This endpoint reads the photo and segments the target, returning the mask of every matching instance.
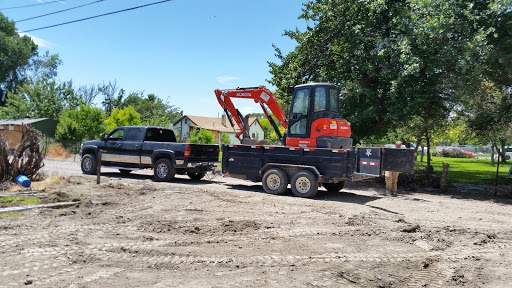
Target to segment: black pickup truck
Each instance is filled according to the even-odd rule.
[[[159,127],[126,126],[116,128],[107,134],[103,134],[100,140],[94,140],[83,143],[80,151],[81,159],[81,169],[84,174],[96,174],[99,152],[101,152],[101,165],[119,169],[121,173],[127,174],[134,170],[147,168],[154,169],[154,177],[156,181],[168,181],[174,178],[175,174],[187,174],[191,179],[196,180],[203,178],[208,171],[213,170],[218,163],[219,151],[219,145],[176,143],[175,133],[170,129]]]

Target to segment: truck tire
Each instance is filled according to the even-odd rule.
[[[318,183],[317,178],[312,172],[305,170],[301,170],[294,174],[292,178],[291,185],[292,191],[295,196],[307,198],[313,198],[316,194],[318,190]]]
[[[339,192],[342,188],[343,190],[344,184],[345,186],[345,181],[341,181],[337,183],[322,183],[326,190],[330,192]]]
[[[191,179],[197,181],[201,180],[206,174],[206,172],[197,172],[199,173],[191,172],[187,172],[187,176]]]
[[[133,170],[127,169],[119,169],[120,173],[124,175],[130,174],[132,171]]]
[[[288,175],[282,170],[277,168],[273,168],[266,171],[263,176],[262,183],[264,191],[270,194],[279,195],[284,194],[287,188],[288,184]]]
[[[81,160],[81,169],[84,174],[93,175],[97,173],[97,163],[95,155],[91,154],[87,154],[83,156]]]
[[[160,182],[169,181],[173,179],[175,175],[175,170],[170,160],[166,158],[163,158],[158,160],[155,164],[154,169],[154,177],[155,181]]]

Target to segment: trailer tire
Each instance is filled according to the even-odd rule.
[[[266,171],[263,176],[262,183],[264,191],[270,194],[279,195],[284,194],[287,188],[288,184],[288,175],[282,170],[277,168],[273,168]]]
[[[187,176],[191,179],[197,181],[201,180],[206,174],[206,172],[187,172]]]
[[[299,170],[292,178],[291,185],[292,191],[295,196],[307,198],[313,198],[316,194],[318,190],[318,183],[317,178],[312,172],[305,170]]]
[[[162,182],[169,181],[173,179],[175,175],[175,169],[172,164],[170,160],[166,158],[163,158],[158,160],[155,164],[154,169],[154,179],[158,182]]]
[[[322,184],[327,191],[332,192],[338,192],[341,190],[342,190],[345,185],[345,181],[341,181],[337,183],[322,183]]]
[[[83,156],[81,160],[81,169],[84,174],[93,175],[97,173],[97,163],[96,158],[94,154],[87,154]]]

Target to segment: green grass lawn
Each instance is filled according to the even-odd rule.
[[[436,172],[442,172],[442,162],[449,163],[448,181],[453,183],[474,184],[495,184],[496,176],[497,166],[491,166],[491,159],[477,159],[459,158],[437,157],[432,157],[432,161],[431,164]],[[508,161],[507,165],[500,163],[498,178],[498,184],[512,185],[512,178],[505,178],[511,166],[512,161]],[[419,162],[420,158],[418,156],[418,164],[422,167],[426,166],[426,157],[423,163]]]

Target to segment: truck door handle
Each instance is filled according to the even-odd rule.
[[[122,145],[120,144],[119,144],[115,147],[120,147]]]
[[[137,148],[138,146],[139,145],[134,145],[133,149],[134,148]]]

